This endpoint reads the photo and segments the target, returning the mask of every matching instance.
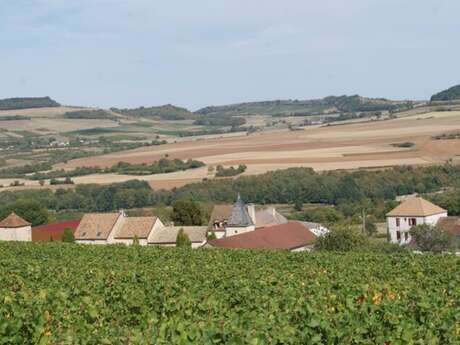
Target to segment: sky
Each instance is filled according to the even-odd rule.
[[[395,99],[426,99],[436,92],[459,83],[460,29],[460,1],[453,0],[152,0],[0,0],[0,98],[27,96],[49,96],[63,104],[106,107],[131,107],[160,105],[169,103],[195,110],[203,106],[274,99],[310,99],[333,95],[354,94]]]

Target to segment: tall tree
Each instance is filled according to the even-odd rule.
[[[176,201],[173,205],[172,219],[175,224],[182,225],[202,225],[203,221],[203,212],[199,204],[189,198]]]

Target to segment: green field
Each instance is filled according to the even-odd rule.
[[[460,337],[460,259],[453,256],[390,255],[358,253],[349,254],[264,252],[109,246],[85,246],[57,244],[13,244],[1,243],[0,249],[0,344],[444,344],[459,344]]]

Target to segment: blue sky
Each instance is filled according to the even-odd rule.
[[[108,107],[112,106],[125,107],[174,103],[194,110],[202,106],[271,99],[308,99],[331,95],[352,94],[400,99],[425,99],[438,90],[460,83],[459,68],[460,0],[329,0],[316,1],[300,0],[88,0],[0,0],[0,98],[19,96],[50,96],[64,104]]]

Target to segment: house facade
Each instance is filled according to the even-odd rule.
[[[214,233],[217,239],[232,236],[243,233],[253,231],[259,228],[264,228],[287,223],[289,221],[273,207],[269,207],[257,210],[254,204],[245,204],[239,194],[234,205],[215,205],[212,211],[208,227],[208,232]]]
[[[412,197],[406,199],[398,206],[386,215],[387,221],[387,227],[391,243],[397,243],[402,245],[410,243],[411,239],[410,230],[415,226],[425,224],[433,226],[437,225],[440,219],[447,217],[447,211],[420,197]]]
[[[148,245],[171,247],[175,247],[178,233],[182,229],[189,239],[190,239],[192,248],[197,248],[201,247],[206,243],[207,237],[207,226],[165,226],[167,227],[162,227],[152,232],[152,236],[148,239]]]
[[[32,241],[32,229],[31,224],[22,218],[17,215],[13,212],[8,216],[0,222],[0,241]]]

